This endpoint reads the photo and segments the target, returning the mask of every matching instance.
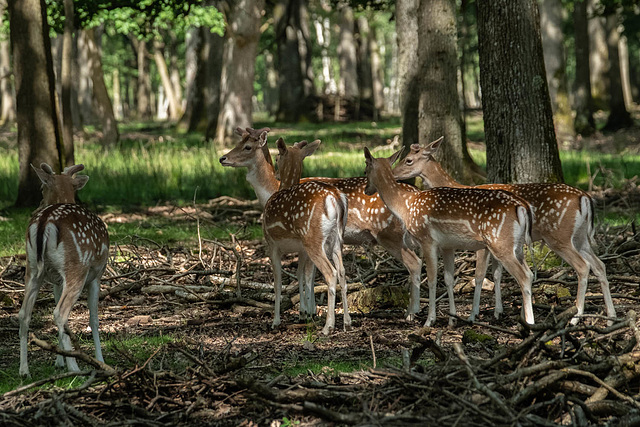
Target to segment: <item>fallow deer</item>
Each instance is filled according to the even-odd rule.
[[[531,296],[532,273],[524,260],[523,246],[529,235],[531,220],[531,212],[527,204],[506,191],[500,191],[441,187],[419,192],[405,191],[394,177],[391,167],[402,151],[395,152],[390,158],[374,158],[365,146],[366,172],[368,183],[365,193],[372,194],[377,191],[388,208],[400,219],[408,233],[421,244],[429,285],[429,313],[425,326],[431,325],[436,317],[437,252],[442,253],[444,265],[444,277],[450,302],[450,315],[456,315],[453,293],[455,249],[482,251],[484,256],[478,258],[477,272],[484,273],[490,252],[494,255],[516,279],[522,290],[524,318],[527,323],[534,324]]]
[[[364,193],[366,177],[344,178],[327,178],[315,177],[302,179],[302,182],[316,181],[330,184],[342,192],[347,196],[349,209],[347,224],[344,235],[344,243],[358,245],[377,243],[387,250],[390,254],[403,263],[409,272],[410,280],[410,300],[406,315],[407,320],[413,320],[415,315],[420,311],[420,279],[422,264],[419,256],[409,247],[405,243],[402,237],[403,233],[401,223],[391,213],[377,195],[369,196]],[[278,189],[279,185],[267,146],[267,135],[269,128],[255,130],[251,128],[244,130],[237,128],[235,132],[243,138],[233,149],[219,159],[223,166],[248,168],[246,178],[256,193],[260,203],[263,207],[271,195]],[[313,287],[314,268],[312,267],[304,270],[298,270],[298,278],[305,281],[305,288]],[[300,309],[315,313],[315,299],[311,291],[309,307]],[[418,191],[412,185],[400,184],[405,191]]]
[[[19,374],[29,376],[27,355],[29,323],[38,292],[45,279],[54,283],[54,297],[56,304],[53,314],[55,324],[58,328],[60,345],[64,351],[72,351],[70,338],[65,331],[71,309],[78,299],[84,286],[88,284],[88,303],[90,315],[89,321],[95,346],[96,359],[103,361],[99,336],[98,309],[99,281],[105,269],[109,253],[109,239],[107,229],[104,223],[98,216],[76,203],[74,194],[87,183],[89,177],[83,175],[73,176],[85,168],[81,164],[68,167],[59,175],[55,174],[50,166],[43,162],[40,168],[33,167],[42,182],[43,200],[39,208],[34,213],[28,225],[26,236],[26,255],[27,259],[24,300],[19,314],[20,358]],[[66,364],[69,371],[79,371],[76,359],[66,356]],[[56,366],[64,367],[64,358],[58,355]]]
[[[480,185],[473,188],[506,190],[526,200],[530,205],[533,213],[532,234],[532,241],[542,240],[553,251],[575,269],[578,275],[578,288],[576,301],[577,315],[572,320],[573,324],[577,323],[584,310],[585,297],[590,269],[595,274],[601,286],[608,318],[615,318],[616,314],[611,295],[604,265],[594,252],[592,246],[594,231],[594,203],[592,198],[583,191],[562,183],[533,183],[531,184],[490,184]],[[470,188],[455,181],[433,157],[442,143],[443,137],[423,147],[418,144],[413,144],[409,153],[393,170],[396,179],[405,179],[420,176],[429,188],[441,187]],[[498,263],[494,271],[496,298],[495,316],[498,317],[502,311],[500,287],[502,268]],[[479,313],[480,292],[484,274],[476,282],[476,286],[471,316],[472,320]]]
[[[280,157],[278,165],[281,178],[279,189],[267,201],[264,208],[263,231],[274,272],[275,292],[275,311],[273,323],[274,327],[280,324],[280,306],[282,277],[281,256],[286,253],[297,252],[301,254],[300,258],[311,262],[321,271],[328,285],[328,308],[326,322],[322,331],[326,336],[335,326],[335,314],[336,282],[340,281],[344,313],[344,328],[351,324],[347,300],[347,288],[342,257],[343,234],[346,225],[348,208],[346,196],[331,185],[319,182],[311,182],[299,183],[303,159],[314,152],[320,144],[319,139],[309,144],[304,140],[288,148],[280,137],[277,142]],[[300,284],[301,301],[310,299],[305,293],[309,291]],[[298,268],[304,270],[305,265],[301,264]]]

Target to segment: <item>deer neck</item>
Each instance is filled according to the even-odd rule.
[[[441,187],[456,187],[461,188],[466,186],[459,183],[441,166],[439,162],[432,160],[425,163],[426,164],[421,171],[420,176],[425,184],[430,188]]]
[[[287,189],[299,183],[302,172],[302,161],[289,161],[288,164],[283,164],[280,170],[280,183],[279,190]]]
[[[263,208],[271,195],[278,190],[279,183],[276,178],[274,168],[262,156],[258,156],[258,161],[249,168],[246,177],[247,180],[253,188],[258,198],[260,204]]]
[[[379,175],[378,176],[374,183],[378,191],[379,196],[392,213],[397,217],[405,224],[408,222],[409,218],[408,211],[409,202],[415,193],[406,190],[401,184],[396,181],[390,168]]]

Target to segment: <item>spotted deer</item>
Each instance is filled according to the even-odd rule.
[[[104,271],[108,260],[109,238],[105,223],[96,215],[75,202],[75,193],[87,184],[88,176],[81,175],[73,176],[85,168],[81,164],[68,167],[60,174],[55,174],[50,166],[43,162],[40,168],[33,167],[42,183],[43,201],[30,220],[26,235],[26,268],[24,300],[19,314],[20,360],[19,374],[29,376],[27,353],[29,324],[39,289],[45,280],[54,282],[54,298],[57,303],[53,313],[55,325],[58,329],[60,346],[67,351],[72,351],[70,339],[65,330],[70,312],[85,285],[88,284],[88,303],[90,314],[89,322],[94,340],[96,359],[103,361],[99,336],[98,310],[99,281]],[[66,364],[69,371],[79,371],[76,359],[66,356]],[[64,367],[64,357],[58,356],[56,363],[57,367]]]
[[[527,323],[534,324],[531,296],[532,273],[524,260],[523,246],[529,235],[531,220],[531,212],[527,203],[505,191],[441,187],[419,192],[408,192],[396,181],[391,167],[402,151],[395,152],[390,158],[374,158],[365,146],[366,174],[368,181],[366,194],[378,193],[390,210],[400,219],[409,235],[418,241],[422,249],[427,272],[429,288],[429,313],[425,326],[431,325],[436,319],[436,292],[438,251],[442,254],[444,266],[444,277],[450,303],[450,315],[456,314],[453,292],[455,266],[454,261],[455,249],[481,251],[482,256],[478,256],[477,274],[484,275],[490,252],[497,258],[516,279],[522,290],[524,318]]]
[[[349,209],[346,229],[344,235],[344,243],[358,245],[375,243],[379,244],[398,260],[402,262],[410,273],[410,302],[406,314],[407,320],[412,320],[420,310],[420,279],[422,264],[420,258],[403,240],[402,225],[387,208],[377,195],[369,196],[365,194],[366,177],[346,178],[323,178],[316,177],[302,179],[302,182],[316,181],[330,184],[347,196]],[[220,164],[229,167],[244,167],[248,169],[246,179],[253,186],[262,207],[280,185],[275,173],[267,145],[267,135],[270,129],[237,128],[235,132],[243,138],[233,149],[220,158]],[[298,270],[298,279],[304,281],[306,288],[313,287],[314,270],[312,266],[304,271]],[[315,299],[311,291],[309,306],[305,309],[310,313],[315,313]],[[418,191],[412,185],[400,184],[405,191]]]
[[[578,275],[578,288],[576,301],[577,315],[571,320],[575,325],[583,313],[589,273],[591,269],[600,283],[608,318],[615,318],[616,314],[611,295],[604,264],[593,251],[592,246],[594,231],[594,203],[591,197],[583,191],[562,183],[533,183],[531,184],[486,184],[473,187],[494,190],[506,190],[526,200],[530,205],[533,213],[532,234],[532,241],[543,241],[553,251],[575,269]],[[420,176],[426,185],[432,188],[441,187],[470,188],[455,181],[433,157],[443,141],[442,137],[424,147],[414,143],[409,153],[393,170],[396,179],[405,179]],[[496,263],[494,273],[496,306],[494,315],[498,318],[502,310],[500,287],[502,266]],[[477,280],[471,316],[472,320],[478,313],[479,309],[481,284],[484,279],[483,275]]]
[[[301,141],[291,147],[287,147],[281,137],[277,142],[280,157],[278,163],[281,180],[278,191],[269,198],[264,207],[263,224],[263,231],[274,272],[275,292],[275,311],[273,323],[274,327],[280,324],[280,307],[282,276],[281,257],[284,253],[298,252],[300,256],[299,269],[304,271],[310,261],[319,269],[328,285],[328,308],[326,322],[322,331],[326,336],[335,326],[335,313],[336,283],[340,281],[344,313],[344,328],[351,324],[347,300],[347,287],[342,259],[343,234],[346,225],[348,208],[346,196],[334,187],[322,182],[311,182],[299,183],[303,159],[313,153],[320,144],[319,139],[313,142]],[[305,289],[300,281],[301,300],[309,300],[309,290],[313,296],[313,290]]]

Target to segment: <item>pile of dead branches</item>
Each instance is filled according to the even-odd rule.
[[[587,425],[591,424],[632,425],[640,423],[640,333],[634,311],[610,326],[602,327],[585,322],[575,326],[568,323],[576,311],[572,308],[522,332],[528,335],[515,345],[497,349],[491,358],[470,358],[470,344],[455,343],[452,347],[443,347],[430,337],[410,335],[405,345],[407,355],[405,367],[388,367],[350,373],[339,373],[329,369],[322,373],[289,377],[283,374],[258,374],[251,368],[266,356],[250,350],[235,354],[226,350],[212,357],[192,349],[169,344],[169,351],[181,353],[190,363],[184,371],[151,371],[146,363],[132,370],[111,372],[96,370],[82,373],[89,378],[83,386],[68,391],[43,389],[31,394],[26,393],[28,386],[7,393],[0,398],[0,423],[4,425],[63,424],[101,425],[105,424],[170,425],[181,423],[196,425],[268,425],[274,420],[295,419],[307,422],[328,422],[340,425],[407,425],[416,423],[446,425]]]

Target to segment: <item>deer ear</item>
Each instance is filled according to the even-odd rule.
[[[417,153],[421,150],[421,146],[418,144],[411,144],[410,148],[411,152],[416,153]]]
[[[404,147],[393,154],[388,158],[390,165],[393,165],[401,155],[403,153],[404,149]]]
[[[321,142],[320,140],[316,140],[310,143],[308,143],[304,148],[303,146],[302,153],[304,157],[305,157],[309,156],[315,152],[319,146],[320,146]]]
[[[81,189],[85,186],[89,179],[89,176],[85,175],[79,175],[72,179],[74,189],[77,191]]]
[[[264,131],[260,134],[259,139],[259,145],[260,147],[264,147],[266,145],[267,141],[267,137],[268,135],[266,131]]]
[[[368,163],[372,161],[374,159],[369,150],[368,147],[365,146],[364,149],[364,154],[366,162]]]
[[[286,144],[285,143],[282,137],[279,137],[276,143],[280,156],[286,154],[287,150]]]
[[[40,168],[35,167],[32,163],[31,166],[36,173],[43,184],[47,185],[52,181],[54,173],[50,166],[46,163],[42,163]]]
[[[426,157],[435,153],[436,153],[440,146],[441,146],[445,136],[441,136],[441,137],[434,141],[433,141],[426,146],[422,154]]]
[[[236,134],[240,136],[244,136],[243,135],[245,131],[242,128],[238,127],[235,130]]]
[[[76,173],[85,169],[83,164],[76,164],[78,165],[73,165],[65,168],[62,173],[63,174],[70,176],[72,176]]]

